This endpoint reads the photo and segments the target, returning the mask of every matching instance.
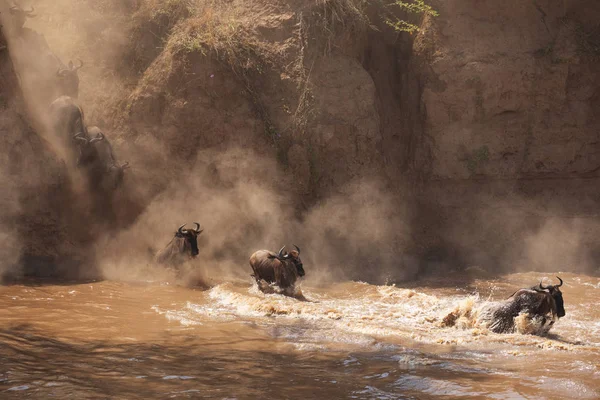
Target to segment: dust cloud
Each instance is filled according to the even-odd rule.
[[[330,197],[307,212],[300,229],[310,252],[308,265],[318,266],[313,273],[323,280],[356,279],[379,283],[399,281],[414,277],[418,270],[418,264],[406,255],[403,246],[411,234],[409,207],[401,203],[386,191],[382,182],[375,180],[359,180],[344,187],[339,194]]]
[[[545,203],[511,192],[508,200],[485,198],[468,199],[470,205],[461,210],[453,210],[454,214],[449,216],[451,223],[442,233],[459,256],[458,263],[469,270],[486,274],[509,272],[546,271],[562,271],[586,273],[597,271],[597,255],[593,239],[600,230],[600,225],[594,216],[588,217],[574,213],[570,215],[565,212],[562,205],[552,204],[551,199]]]
[[[0,37],[0,71],[2,78],[0,89],[0,108],[1,154],[0,183],[2,187],[0,226],[2,264],[0,270],[3,276],[19,276],[25,273],[48,275],[57,274],[74,277],[86,275],[86,271],[81,271],[75,259],[90,261],[92,253],[88,247],[97,221],[90,217],[89,207],[93,203],[79,174],[65,165],[66,153],[63,143],[52,135],[48,125],[47,112],[50,102],[63,93],[58,92],[56,83],[59,66],[68,66],[69,57],[76,49],[67,47],[80,45],[90,37],[86,35],[66,35],[65,30],[74,26],[66,20],[73,17],[84,26],[91,28],[83,13],[71,14],[74,2],[36,1],[15,2],[2,0],[0,4],[0,23],[2,30]],[[98,92],[117,83],[117,79],[108,78],[101,81],[87,78]],[[30,18],[9,9],[16,4],[29,13],[31,7],[36,7]],[[89,49],[89,41],[85,47],[99,57],[108,55],[97,48]],[[61,27],[57,30],[41,29],[52,25]],[[97,75],[102,68],[97,67],[91,69]],[[39,32],[54,32],[49,37]],[[28,272],[26,263],[34,265]],[[94,270],[93,266],[87,265],[86,270]],[[111,21],[117,27],[117,21]]]
[[[285,189],[294,182],[281,173],[274,158],[261,157],[250,149],[231,148],[226,151],[200,151],[193,167],[185,169],[178,179],[153,200],[131,228],[103,241],[100,247],[105,248],[101,257],[105,276],[114,279],[134,279],[148,275],[152,269],[152,259],[156,252],[169,243],[178,227],[184,223],[191,227],[197,221],[204,230],[198,240],[200,254],[190,263],[196,271],[191,275],[205,282],[248,278],[251,271],[247,261],[255,250],[266,249],[276,251],[285,244],[289,250],[294,245],[300,246],[302,260],[310,271],[306,279],[314,284],[346,279],[362,279],[376,281],[406,278],[417,271],[402,269],[401,251],[393,245],[408,234],[408,225],[404,224],[393,198],[374,182],[358,182],[347,187],[345,192],[325,200],[298,217],[292,190]]]
[[[33,126],[59,158],[65,158],[58,140],[47,134],[45,112],[54,92],[46,83],[55,74],[52,57],[39,56],[29,44],[47,42],[49,49],[65,63],[81,58],[85,66],[80,70],[80,99],[86,113],[86,124],[99,126],[112,135],[120,159],[130,160],[134,168],[128,171],[124,187],[107,203],[120,230],[105,226],[100,217],[79,211],[91,203],[73,174],[68,175],[72,185],[62,189],[74,192],[73,198],[79,203],[71,208],[91,220],[66,219],[71,231],[77,223],[96,230],[89,239],[104,277],[111,279],[159,279],[170,274],[152,264],[153,256],[171,240],[177,227],[198,221],[204,230],[198,241],[201,254],[188,265],[188,278],[206,283],[217,280],[249,279],[248,258],[254,251],[265,248],[276,251],[280,246],[299,245],[307,273],[306,281],[316,284],[351,279],[380,283],[413,279],[433,265],[406,250],[421,247],[412,232],[419,227],[418,210],[421,205],[418,193],[400,198],[387,186],[384,178],[364,177],[331,189],[334,194],[315,202],[300,212],[293,179],[271,155],[235,147],[198,151],[195,161],[174,159],[158,136],[139,134],[130,142],[126,123],[115,118],[117,108],[123,108],[132,83],[127,73],[119,70],[127,40],[127,21],[135,10],[134,2],[122,1],[83,2],[40,0],[20,3],[24,8],[34,4],[38,17],[26,21],[25,34],[17,37],[7,32],[7,39]],[[592,268],[593,260],[583,237],[598,226],[595,222],[530,222],[525,216],[536,211],[537,204],[528,203],[513,212],[510,205],[495,205],[491,202],[487,211],[452,215],[454,222],[425,234],[441,237],[459,254],[456,262],[458,269],[475,265],[485,271],[548,269],[560,264],[567,270]],[[14,182],[5,184],[6,171],[0,170],[0,182],[12,196],[0,215],[0,237],[5,238],[2,250],[3,269],[18,261],[21,248],[19,240],[15,240],[13,216],[18,213],[20,186]],[[0,17],[5,26],[7,13],[3,12]]]
[[[3,189],[0,196],[0,231],[0,243],[3,243],[0,247],[0,280],[9,274],[18,274],[18,264],[21,248],[19,243],[18,234],[13,223],[11,223],[11,219],[20,212],[19,201],[17,194],[15,182],[11,181],[7,172],[4,168],[0,168],[0,185]],[[2,153],[0,159],[4,158]],[[2,165],[6,165],[3,161]]]
[[[524,241],[525,251],[525,260],[521,265],[517,265],[517,269],[541,271],[554,270],[557,266],[559,271],[593,271],[594,263],[591,248],[585,239],[589,224],[581,219],[565,220],[549,219],[539,229],[526,236]],[[591,223],[596,226],[595,221]]]

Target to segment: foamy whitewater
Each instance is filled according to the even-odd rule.
[[[108,281],[67,285],[17,285],[0,287],[0,316],[4,325],[0,330],[0,391],[3,397],[144,399],[151,398],[351,398],[364,399],[497,398],[592,399],[600,398],[600,310],[597,305],[600,294],[599,278],[561,272],[566,313],[546,335],[537,322],[517,316],[515,334],[492,334],[486,312],[518,289],[552,277],[536,273],[522,273],[491,280],[479,279],[456,282],[424,281],[404,286],[379,286],[356,282],[311,286],[308,280],[297,289],[297,298],[262,293],[251,279],[217,284],[209,288],[189,288],[164,280],[142,283]],[[453,315],[453,326],[444,326],[447,315]]]
[[[288,341],[298,348],[335,348],[340,344],[377,348],[405,340],[428,344],[479,345],[493,343],[509,343],[518,346],[526,345],[565,350],[575,350],[581,346],[600,345],[600,337],[592,335],[595,340],[581,343],[577,340],[566,342],[554,339],[561,331],[579,328],[598,332],[599,321],[590,325],[585,321],[577,320],[581,315],[579,310],[571,306],[567,318],[559,320],[547,336],[548,326],[542,326],[539,320],[530,318],[524,313],[515,318],[515,334],[495,334],[488,330],[491,321],[489,311],[501,303],[501,299],[482,298],[479,293],[464,295],[437,295],[395,286],[376,286],[358,282],[349,282],[334,285],[326,289],[304,288],[298,292],[308,300],[304,301],[278,294],[264,294],[252,282],[247,285],[224,283],[212,288],[203,294],[205,302],[201,303],[188,302],[182,310],[155,310],[185,325],[225,321],[242,320],[278,326],[271,331],[274,337]],[[444,327],[443,320],[450,312],[458,316],[453,327]],[[595,285],[587,283],[590,287],[598,289]]]

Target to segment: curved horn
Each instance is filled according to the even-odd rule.
[[[86,144],[88,143],[88,139],[83,136],[83,132],[79,132],[74,135],[73,134],[73,139],[81,141],[85,143]]]
[[[555,285],[556,288],[561,287],[563,284],[563,282],[561,278],[557,276],[556,275],[557,279],[561,282],[560,283],[559,285]]]
[[[119,167],[123,170],[130,168],[129,163],[130,162],[126,162]]]
[[[35,11],[35,10],[33,6],[31,6],[31,10],[27,11],[23,10],[26,16],[30,17],[34,17],[36,15],[32,13],[36,12]]]
[[[184,233],[182,229],[186,224],[184,224],[180,226],[177,231],[178,233],[183,235]]]
[[[195,231],[198,235],[201,231],[200,228],[200,224],[196,222],[193,223],[197,226],[196,227]]]
[[[277,258],[281,258],[285,257],[283,255],[283,250],[284,250],[286,246],[284,245],[279,251],[277,256],[279,257]]]
[[[56,76],[62,77],[66,76],[66,74],[70,71],[59,67],[56,74],[58,75]]]
[[[101,132],[97,134],[97,136],[89,141],[89,144],[92,144],[101,141],[105,139],[104,134]]]
[[[551,289],[553,287],[552,285],[546,286],[545,286],[542,284],[543,280],[541,280],[539,286],[540,289],[545,290]]]
[[[78,58],[77,60],[79,61],[80,65],[78,66],[74,66],[72,70],[75,71],[76,71],[81,68],[82,68],[84,64],[82,60]]]
[[[19,7],[15,5],[15,6],[10,7],[10,13],[14,15],[16,13],[20,11],[21,11],[20,7]]]
[[[299,255],[300,253],[300,248],[294,244],[294,246],[296,249]]]

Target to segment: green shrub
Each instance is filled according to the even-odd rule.
[[[420,15],[439,16],[439,13],[435,10],[423,0],[410,0],[406,1],[400,0],[396,0],[387,7],[398,7],[409,14]],[[403,19],[393,18],[395,19],[386,18],[386,23],[398,31],[407,32],[411,34],[420,29],[417,25]]]

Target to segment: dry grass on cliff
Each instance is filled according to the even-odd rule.
[[[305,51],[307,47],[315,47],[328,54],[333,50],[336,37],[342,33],[351,34],[365,31],[368,26],[368,19],[365,12],[367,0],[316,0],[303,7],[294,10],[297,23],[296,35],[285,41],[265,41],[258,38],[262,36],[256,32],[262,16],[274,12],[268,1],[262,6],[242,0],[227,2],[208,0],[199,0],[192,2],[188,0],[151,0],[163,4],[155,9],[159,12],[173,12],[172,18],[176,19],[183,9],[191,16],[176,27],[168,41],[167,47],[176,52],[199,52],[206,55],[212,52],[236,72],[253,70],[259,73],[268,66],[273,66],[290,71],[296,67],[288,57],[290,52]]]
[[[343,33],[351,35],[361,34],[365,32],[369,25],[369,20],[366,14],[366,8],[369,3],[365,0],[316,0],[316,5],[304,19],[303,23],[307,32],[321,41],[325,55],[330,54],[335,45],[335,40],[337,36]]]
[[[187,0],[150,0],[163,4],[155,10],[174,13],[167,21],[178,20],[183,12],[189,15],[174,26],[165,44],[165,50],[177,58],[183,58],[192,53],[214,58],[236,75],[244,86],[266,126],[266,133],[275,140],[276,133],[266,110],[260,99],[260,77],[271,72],[292,80],[298,87],[300,95],[294,115],[296,130],[301,130],[309,123],[311,108],[310,72],[315,58],[329,55],[337,47],[355,46],[355,38],[365,33],[369,23],[366,13],[367,0],[314,0],[292,10],[292,24],[276,21],[289,19],[290,6],[286,4],[251,2],[240,0],[225,2],[210,0],[198,0],[194,2]]]
[[[274,61],[277,50],[274,46],[268,47],[258,40],[253,32],[254,28],[253,21],[246,16],[244,8],[232,4],[225,6],[212,6],[212,4],[206,4],[202,9],[197,9],[197,13],[177,26],[170,37],[166,47],[174,54],[200,53],[204,55],[213,54],[221,61],[231,67],[234,72],[240,73],[251,70],[261,71],[265,63]]]

